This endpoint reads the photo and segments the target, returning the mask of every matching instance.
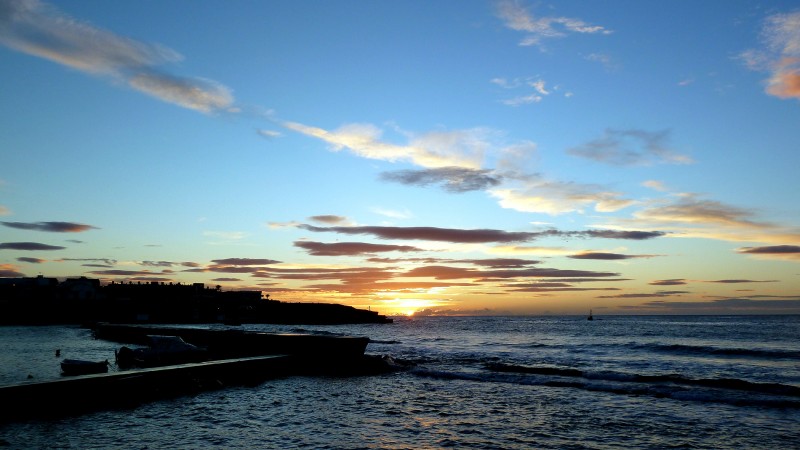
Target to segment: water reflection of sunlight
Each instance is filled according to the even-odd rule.
[[[383,300],[387,307],[387,308],[398,314],[402,314],[407,316],[411,316],[418,311],[421,310],[441,305],[441,301],[415,298],[395,298],[393,299],[389,299]]]

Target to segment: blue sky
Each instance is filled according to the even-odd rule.
[[[797,204],[800,128],[800,10],[794,1],[552,2],[496,1],[318,2],[180,1],[160,2],[48,2],[8,0],[0,4],[0,276],[82,276],[119,281],[203,282],[229,289],[259,289],[285,301],[333,301],[392,313],[445,314],[637,313],[800,313],[800,211]]]

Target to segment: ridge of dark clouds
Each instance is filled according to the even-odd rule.
[[[310,254],[316,256],[353,256],[383,252],[400,251],[400,252],[423,251],[420,248],[411,246],[391,245],[375,244],[356,242],[349,242],[327,243],[308,241],[295,241],[293,245],[304,249]]]
[[[17,229],[50,232],[65,232],[69,233],[86,231],[92,229],[97,229],[97,227],[84,224],[69,222],[52,221],[48,222],[37,222],[33,223],[19,222],[0,222],[4,226]]]
[[[685,279],[667,279],[665,280],[656,280],[652,282],[651,282],[647,284],[659,286],[682,285],[686,285],[687,283]]]
[[[577,254],[568,256],[569,258],[576,259],[604,260],[623,260],[639,258],[649,258],[656,255],[629,255],[613,253],[601,252],[585,252]]]
[[[796,254],[800,253],[800,246],[794,245],[778,245],[774,246],[750,247],[745,247],[738,250],[739,253],[752,254]]]
[[[38,264],[46,262],[46,260],[38,258],[28,257],[21,257],[17,258],[17,261],[29,263],[34,264]]]
[[[571,231],[549,230],[538,232],[511,232],[493,229],[459,229],[432,227],[401,227],[379,226],[347,226],[320,227],[301,223],[298,228],[314,232],[331,232],[343,234],[369,234],[381,239],[423,240],[458,243],[513,243],[530,241],[541,237],[586,238],[597,238],[643,240],[664,236],[666,232],[656,231],[635,231],[601,230]]]
[[[33,242],[9,242],[7,243],[0,243],[0,250],[5,249],[12,250],[35,251],[42,251],[61,250],[66,249],[66,247],[60,246],[56,246]]]
[[[223,259],[216,259],[211,261],[218,265],[235,265],[239,266],[256,265],[264,265],[277,264],[282,262],[280,261],[269,259],[240,258],[227,258]]]

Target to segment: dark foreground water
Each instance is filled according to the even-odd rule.
[[[320,448],[343,449],[396,448],[418,449],[433,448],[746,448],[783,449],[800,448],[800,316],[746,316],[616,317],[589,322],[580,317],[507,317],[421,318],[392,324],[333,327],[246,326],[250,329],[363,335],[373,339],[366,351],[416,363],[412,370],[386,375],[354,378],[296,377],[269,380],[256,387],[236,387],[142,405],[134,409],[99,412],[71,418],[0,425],[0,444],[15,448]],[[30,373],[36,381],[60,376],[54,349],[61,348],[63,358],[112,359],[117,344],[92,339],[87,329],[65,327],[0,327],[0,384],[23,382]]]

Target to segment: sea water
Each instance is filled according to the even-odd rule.
[[[354,377],[289,377],[269,380],[255,387],[233,387],[144,404],[136,408],[98,412],[55,420],[36,420],[0,425],[0,444],[13,448],[324,448],[335,449],[522,448],[595,449],[618,448],[748,448],[781,449],[800,448],[800,316],[604,316],[591,321],[573,317],[437,317],[415,318],[384,325],[308,326],[245,325],[250,330],[369,336],[367,351],[412,364],[407,370],[385,375]],[[97,360],[111,358],[118,344],[93,339],[89,330],[73,327],[0,327],[0,384],[57,378],[59,371],[55,349],[61,349],[61,357]]]

